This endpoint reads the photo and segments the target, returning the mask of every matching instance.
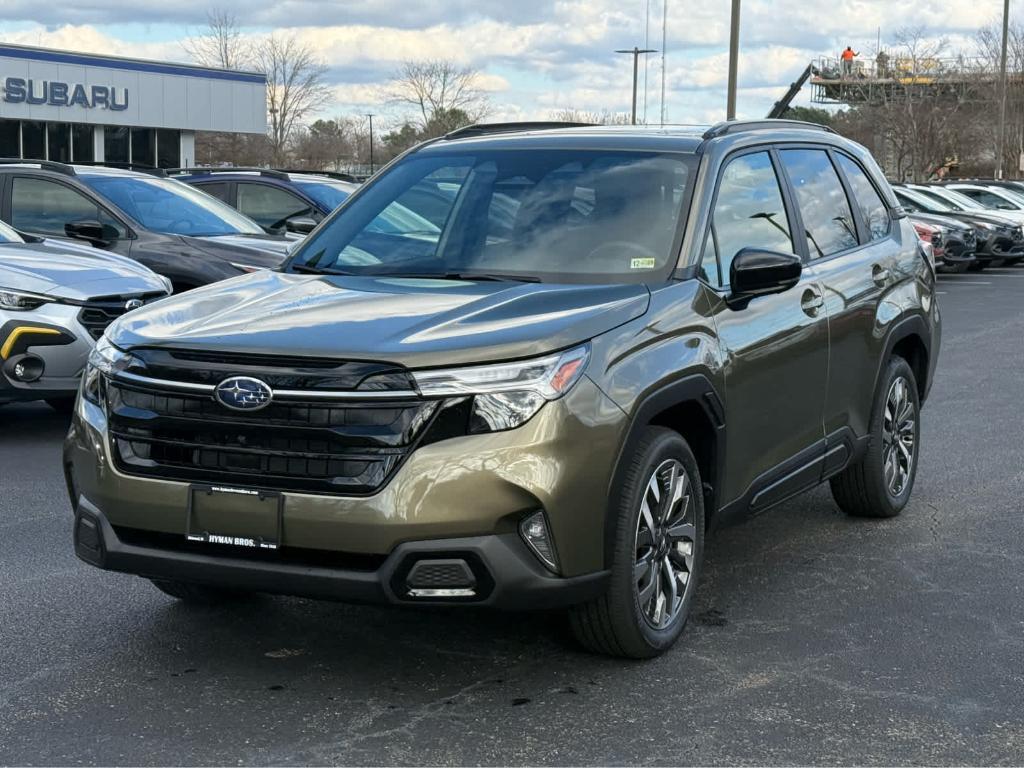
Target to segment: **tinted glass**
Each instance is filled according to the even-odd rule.
[[[157,166],[163,168],[170,168],[180,166],[180,134],[179,130],[161,129],[157,131]]]
[[[156,138],[154,129],[144,128],[131,128],[131,159],[133,163],[150,166],[156,165]]]
[[[603,150],[485,150],[469,153],[427,152],[399,162],[347,205],[345,212],[306,241],[296,254],[295,261],[360,274],[401,274],[494,273],[568,282],[640,282],[675,264],[673,245],[679,227],[683,196],[690,181],[693,158],[689,155]]]
[[[986,190],[964,189],[958,189],[956,191],[975,200],[986,208],[1004,210],[1017,210],[1019,206],[1015,203],[997,194]]]
[[[129,162],[129,142],[130,132],[128,127],[120,127],[106,126],[104,132],[104,156],[106,161],[113,162],[125,163]]]
[[[896,188],[894,191],[898,199],[908,212],[919,212],[919,211],[944,213],[957,210],[944,201],[935,198],[931,196],[923,195],[914,190],[910,190],[903,188]]]
[[[986,210],[981,204],[961,193],[951,189],[939,187],[932,187],[925,189],[914,189],[913,191],[930,198],[942,201],[955,210],[965,211],[976,210]]]
[[[309,215],[311,213],[309,204],[297,196],[281,188],[267,184],[240,181],[237,185],[237,209],[264,227],[282,227],[287,219],[297,216]]]
[[[65,236],[65,223],[88,220],[110,225],[116,228],[120,237],[125,235],[124,228],[100,207],[83,194],[61,183],[43,179],[14,177],[11,204],[11,223],[16,229],[44,235]]]
[[[72,124],[73,158],[76,161],[92,162],[94,158],[94,130],[92,125]]]
[[[785,253],[794,253],[790,229],[777,177],[768,152],[759,152],[742,156],[730,161],[722,174],[714,209],[710,237],[711,249],[704,252],[707,259],[714,253],[716,264],[705,263],[704,269],[708,279],[715,285],[729,285],[731,263],[740,250],[750,247]]]
[[[14,120],[6,120],[0,119],[0,157],[20,157],[20,125],[18,121]]]
[[[229,184],[224,182],[218,182],[216,183],[211,183],[197,184],[193,185],[198,189],[223,201],[228,203]]]
[[[36,159],[45,159],[45,141],[46,123],[35,121],[22,121],[22,157]]]
[[[858,239],[850,205],[837,173],[826,151],[801,149],[780,151],[783,165],[792,183],[802,215],[810,257],[817,258],[840,252],[858,245]]]
[[[328,212],[339,206],[354,190],[354,185],[348,187],[342,183],[296,181],[295,185],[311,198],[326,211]]]
[[[887,235],[890,229],[890,218],[888,210],[876,189],[861,166],[851,158],[842,154],[837,154],[838,162],[851,186],[854,196],[863,218],[869,229],[871,240],[883,238]]]
[[[263,230],[254,222],[220,201],[181,182],[171,179],[141,176],[103,175],[80,175],[82,181],[148,229],[161,233],[196,236],[243,234],[263,234]]]
[[[69,124],[63,123],[49,123],[47,126],[48,142],[48,159],[61,162],[69,162],[71,158],[70,135],[70,128]]]

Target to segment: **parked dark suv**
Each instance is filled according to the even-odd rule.
[[[255,223],[223,203],[166,176],[160,168],[141,171],[118,167],[13,159],[0,160],[0,218],[18,230],[40,236],[86,242],[102,250],[132,258],[171,280],[176,293],[257,269],[279,266],[298,236],[269,235]]]
[[[200,189],[227,203],[255,221],[269,233],[284,230],[303,233],[309,232],[359,187],[352,178],[342,174],[225,167],[173,169],[169,172],[172,176]]]
[[[368,602],[479,605],[516,609],[569,607],[574,632],[588,649],[644,658],[668,649],[683,629],[699,579],[706,531],[830,480],[838,506],[854,516],[891,517],[907,505],[917,471],[921,407],[931,384],[941,336],[933,267],[875,163],[863,148],[817,126],[783,121],[725,123],[709,129],[476,126],[418,147],[368,183],[300,245],[282,269],[245,276],[135,311],[116,322],[91,359],[64,453],[78,556],[97,567],[143,575],[173,597],[207,601],[247,590]],[[442,183],[451,206],[440,230],[422,227],[414,200],[431,198]],[[378,219],[398,206],[412,212],[405,231],[383,231]]]

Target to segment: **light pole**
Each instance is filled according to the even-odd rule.
[[[638,73],[638,60],[640,55],[657,52],[653,49],[642,49],[635,47],[632,49],[620,49],[615,51],[616,53],[631,54],[633,58],[632,104],[631,119],[631,124],[636,125],[637,103]]]
[[[373,120],[374,114],[368,113],[367,115],[369,122],[369,153],[370,175],[374,175],[374,163],[373,128]]]
[[[739,45],[740,13],[741,0],[732,0],[729,61],[728,71],[727,110],[727,120],[733,120],[736,116],[736,100]]]
[[[1007,100],[1007,61],[1009,6],[1009,0],[1004,0],[1000,70],[1000,116],[997,127],[997,132],[995,166],[995,179],[1003,179],[1004,162],[1005,124]]]

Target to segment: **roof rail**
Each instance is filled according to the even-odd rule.
[[[74,176],[76,175],[74,168],[70,165],[61,162],[44,160],[20,158],[0,158],[0,165],[35,165],[40,167],[40,169],[54,171],[65,175]]]
[[[303,174],[320,176],[324,176],[332,179],[354,183],[358,183],[358,179],[353,174],[342,172],[322,170],[298,169],[288,168],[290,169],[272,169],[281,173],[290,174]]]
[[[527,121],[525,122],[485,123],[468,125],[454,130],[444,135],[444,140],[449,140],[477,136],[523,131],[586,127],[593,127],[594,123],[547,121]]]
[[[233,166],[216,166],[214,167],[189,167],[171,168],[166,170],[169,175],[183,174],[202,175],[211,175],[219,173],[232,173],[236,172],[255,173],[271,178],[287,181],[289,177],[287,172],[273,169],[253,167]]]
[[[803,121],[782,119],[760,119],[758,120],[736,120],[720,122],[711,127],[703,134],[703,138],[707,140],[730,134],[752,131],[773,129],[778,128],[812,130],[835,133],[833,129],[823,125]]]
[[[119,169],[136,171],[160,177],[168,176],[165,169],[145,164],[129,162],[111,161],[75,161],[73,164],[92,167],[106,167]]]

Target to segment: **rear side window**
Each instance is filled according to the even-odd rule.
[[[229,184],[224,182],[194,184],[196,188],[221,200],[228,203]]]
[[[759,152],[741,156],[729,161],[722,175],[713,213],[711,231],[705,244],[702,262],[702,275],[711,285],[724,286],[729,284],[730,267],[737,253],[744,248],[751,247],[786,253],[793,253],[793,242],[778,180],[768,152]]]
[[[17,229],[43,235],[65,236],[65,224],[80,221],[96,221],[116,228],[119,238],[126,235],[124,227],[88,197],[63,184],[45,179],[21,177],[14,177],[11,204],[11,224]]]
[[[858,246],[858,240],[851,208],[838,175],[828,155],[824,150],[810,149],[795,149],[780,151],[783,165],[791,181],[802,215],[809,252],[812,259],[824,257]]]
[[[285,190],[267,184],[239,182],[237,186],[237,209],[264,227],[280,227],[290,218],[310,213],[310,205],[297,196]]]
[[[837,154],[838,163],[850,184],[856,202],[863,218],[869,229],[871,240],[883,239],[890,232],[890,219],[888,210],[876,189],[861,166],[851,158],[842,154]]]

